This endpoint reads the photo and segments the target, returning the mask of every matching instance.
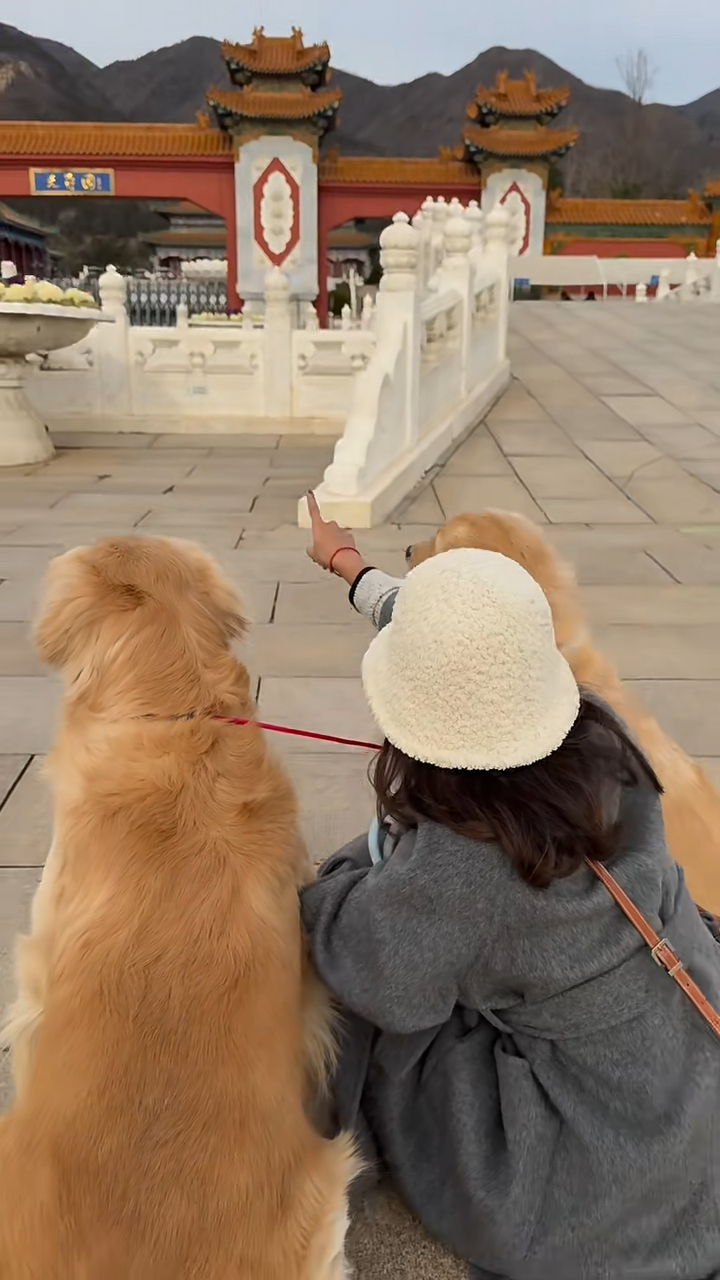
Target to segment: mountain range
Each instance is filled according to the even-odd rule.
[[[662,197],[685,194],[689,187],[701,188],[707,179],[720,177],[720,89],[681,107],[652,104],[640,107],[620,91],[592,87],[533,49],[515,50],[497,47],[484,52],[452,75],[428,74],[406,84],[384,86],[337,69],[333,75],[344,92],[339,127],[329,141],[348,154],[435,156],[439,146],[457,145],[465,119],[465,109],[478,84],[492,82],[500,69],[518,77],[527,69],[535,71],[541,86],[569,85],[572,99],[561,120],[581,129],[581,141],[561,165],[566,192],[577,195],[633,194]],[[217,41],[197,36],[132,60],[99,67],[67,45],[29,35],[9,25],[0,24],[0,119],[192,122],[210,84],[223,84],[227,77]]]

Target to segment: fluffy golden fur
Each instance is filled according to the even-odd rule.
[[[52,853],[34,907],[31,933],[18,952],[19,997],[10,1019],[17,1088],[16,1103],[0,1122],[0,1278],[6,1280],[339,1280],[343,1275],[346,1188],[354,1170],[350,1142],[322,1140],[306,1118],[308,1063],[318,1071],[329,1041],[328,1007],[304,962],[297,889],[309,874],[292,787],[257,728],[228,726],[211,717],[252,715],[247,672],[231,653],[230,642],[245,631],[240,602],[209,557],[189,543],[141,538],[114,540],[75,550],[53,562],[35,638],[39,656],[64,674],[65,693],[62,726],[48,765],[56,804]]]
[[[704,908],[720,916],[720,797],[704,772],[665,732],[621,681],[611,663],[594,646],[579,599],[574,572],[548,545],[538,527],[520,515],[488,510],[481,514],[468,514],[451,519],[431,541],[410,548],[410,562],[415,565],[437,553],[459,547],[475,547],[498,552],[520,563],[541,586],[551,606],[557,645],[567,659],[578,682],[597,691],[626,722],[648,756],[664,787],[663,810],[669,848],[677,862],[683,867],[691,894]]]

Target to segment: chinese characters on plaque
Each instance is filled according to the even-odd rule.
[[[30,189],[32,195],[80,196],[87,195],[99,195],[110,196],[115,194],[115,175],[113,170],[39,169],[30,169]]]

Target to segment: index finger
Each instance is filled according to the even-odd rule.
[[[313,529],[314,532],[325,523],[322,518],[318,503],[313,491],[309,490],[307,496],[307,502]]]

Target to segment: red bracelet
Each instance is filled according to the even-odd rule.
[[[327,567],[329,572],[334,573],[334,563],[339,554],[344,552],[351,551],[358,555],[360,554],[356,547],[344,546],[343,547],[337,548],[331,557]]]

